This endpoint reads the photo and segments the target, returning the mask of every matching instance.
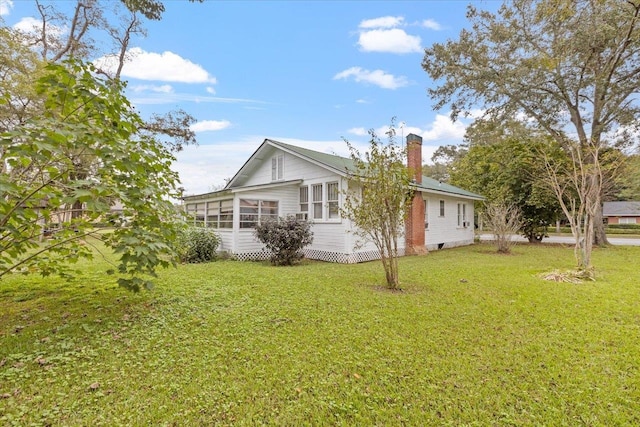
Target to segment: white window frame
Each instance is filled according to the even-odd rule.
[[[466,214],[466,204],[464,203],[458,203],[457,206],[457,226],[460,227],[466,227],[466,221],[467,223]]]
[[[314,220],[324,220],[324,211],[323,207],[324,203],[324,187],[322,183],[319,183],[310,185],[312,206],[311,217]]]
[[[278,154],[272,158],[272,181],[280,181],[284,179],[284,154]]]
[[[445,217],[445,200],[441,200],[443,199],[439,200],[439,217]]]
[[[427,229],[429,228],[429,203],[428,199],[424,199],[424,221],[425,225],[424,228]]]
[[[339,181],[334,181],[325,183],[326,193],[326,220],[338,220],[340,217],[339,206],[340,192]],[[334,195],[330,194],[331,187],[335,185],[335,193]],[[335,199],[330,197],[335,196]],[[334,209],[332,214],[332,208]]]
[[[272,218],[278,218],[279,212],[279,201],[275,200],[251,199],[239,199],[239,230],[252,230],[255,228],[255,224],[260,224],[263,219],[267,217]],[[255,208],[258,212],[254,213],[242,212],[242,208],[247,206],[242,206],[242,201],[247,202],[255,202]],[[275,214],[271,213],[266,213],[263,211],[274,207],[269,207],[263,206],[267,203],[275,203],[275,207],[276,211]],[[251,221],[243,220],[243,215],[247,216],[248,215],[257,217],[255,221]]]
[[[303,186],[299,187],[299,212],[302,213],[308,213],[309,211],[309,186],[304,185],[306,186]]]
[[[318,222],[341,222],[340,210],[340,181],[329,181],[327,182],[312,182],[307,185],[301,186],[299,192],[299,200],[300,213],[307,213],[308,220]]]
[[[620,217],[618,221],[619,224],[636,224],[637,222],[636,218],[634,217]]]

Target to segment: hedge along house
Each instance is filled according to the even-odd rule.
[[[373,260],[381,257],[372,242],[361,242],[353,232],[355,226],[349,220],[341,218],[340,213],[345,191],[349,188],[349,172],[355,169],[351,159],[294,146],[266,138],[222,191],[183,197],[187,218],[196,225],[216,229],[221,238],[220,250],[229,252],[241,260],[266,259],[269,255],[254,237],[254,225],[265,219],[291,215],[312,221],[313,243],[304,250],[307,258],[332,262],[351,263]],[[416,172],[414,178],[415,193],[411,212],[407,220],[405,235],[400,241],[401,254],[423,253],[428,250],[471,244],[474,239],[474,201],[484,199],[478,195],[424,176],[421,172],[422,156],[422,138],[411,133],[407,138],[407,159],[410,169]]]

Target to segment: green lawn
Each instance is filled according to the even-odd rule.
[[[87,274],[70,282],[63,279],[15,276],[0,282],[0,425],[185,425],[533,425],[640,425],[640,248],[614,247],[593,251],[598,281],[578,285],[542,281],[537,274],[573,266],[573,249],[568,246],[515,246],[513,255],[497,255],[491,246],[481,244],[400,259],[403,292],[393,293],[379,287],[384,277],[379,262],[351,265],[308,262],[296,267],[272,267],[266,263],[217,262],[162,271],[155,290],[134,295],[114,286],[105,274],[108,264],[100,259],[86,265]]]

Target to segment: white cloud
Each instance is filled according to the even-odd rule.
[[[192,131],[197,132],[213,131],[217,131],[222,130],[231,126],[231,122],[224,120],[219,121],[213,120],[203,120],[205,121],[200,121],[194,124],[190,127]]]
[[[128,60],[123,67],[122,74],[123,77],[133,78],[142,80],[176,82],[185,83],[208,83],[213,84],[217,83],[216,78],[212,76],[201,66],[181,57],[173,52],[167,51],[161,53],[147,52],[137,47],[131,49],[127,52]],[[117,64],[117,59],[113,54],[96,59],[94,62],[98,67],[112,73],[115,71]]]
[[[216,91],[214,87],[209,86],[209,87],[206,88],[206,92],[210,94],[215,95]]]
[[[347,131],[348,133],[359,136],[365,136],[369,133],[368,132],[365,128],[361,127],[354,127],[356,128],[352,128]]]
[[[407,34],[404,30],[395,28],[393,29],[378,29],[361,32],[359,38],[358,43],[362,51],[367,52],[382,52],[399,54],[419,52],[422,52],[421,41],[420,37]]]
[[[38,19],[31,17],[24,17],[19,21],[13,25],[13,28],[22,32],[28,35],[36,35],[40,30],[41,32],[42,21]],[[61,27],[49,24],[47,27],[47,31],[50,36],[58,38],[64,35],[69,30],[65,27]]]
[[[400,26],[404,23],[404,17],[385,16],[383,17],[366,20],[361,21],[358,27],[362,29],[381,28],[394,28]]]
[[[352,67],[337,74],[332,78],[335,80],[352,78],[357,82],[370,83],[385,89],[396,89],[402,87],[407,86],[409,83],[406,77],[402,76],[397,77],[382,70],[374,70],[372,71],[363,69],[360,67]]]
[[[428,141],[443,141],[456,140],[462,143],[466,130],[466,125],[459,120],[453,123],[448,115],[437,114],[433,122],[430,126],[430,129],[422,133],[423,140]]]
[[[11,0],[0,0],[0,16],[2,16],[9,15],[13,6],[13,1]]]
[[[169,94],[174,92],[172,85],[162,85],[158,86],[154,85],[134,85],[130,89],[136,93],[149,91],[159,93]]]
[[[443,29],[442,25],[436,21],[432,19],[427,19],[422,22],[422,26],[429,29],[436,31],[439,31]]]

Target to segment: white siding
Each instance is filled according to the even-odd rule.
[[[425,244],[429,250],[438,249],[439,245],[443,245],[444,248],[464,245],[473,243],[474,237],[474,218],[473,201],[446,196],[429,194],[425,196],[428,200],[427,204],[428,212],[429,227],[425,232]],[[458,203],[464,203],[466,206],[466,219],[469,223],[468,227],[458,226],[458,212],[457,207]],[[444,217],[440,216],[440,200],[443,200],[445,204],[445,213]]]
[[[311,163],[285,152],[280,150],[272,149],[265,153],[265,157],[257,168],[250,172],[250,176],[246,180],[243,185],[248,186],[272,183],[272,163],[271,159],[277,155],[284,154],[284,172],[283,181],[300,179],[307,180],[322,180],[336,175],[324,168]]]

